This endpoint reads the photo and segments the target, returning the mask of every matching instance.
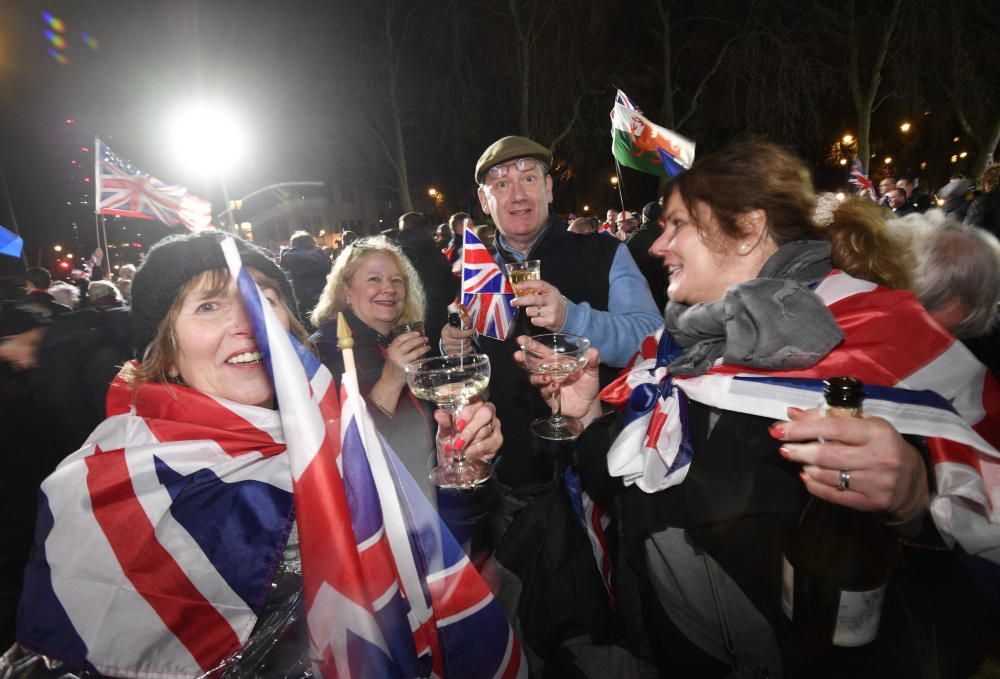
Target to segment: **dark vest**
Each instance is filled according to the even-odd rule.
[[[502,482],[516,488],[550,481],[553,477],[555,456],[563,448],[560,444],[540,439],[531,432],[530,424],[534,419],[548,415],[552,411],[530,383],[526,372],[513,361],[513,353],[519,349],[515,338],[529,327],[519,310],[514,317],[514,328],[507,340],[502,342],[483,336],[478,337],[479,346],[491,359],[490,401],[494,403],[503,428],[504,442],[497,460],[496,476]],[[541,278],[557,287],[566,298],[576,303],[587,302],[596,310],[607,311],[609,273],[619,243],[611,239],[567,232],[563,223],[551,218],[547,231],[531,250],[527,258],[541,260]],[[543,331],[530,325],[536,335]]]

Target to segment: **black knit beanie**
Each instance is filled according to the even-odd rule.
[[[161,240],[150,249],[144,262],[136,272],[132,285],[131,306],[137,356],[142,358],[147,347],[155,338],[159,327],[184,284],[197,275],[210,269],[228,268],[220,244],[229,234],[214,230],[205,230],[197,233],[169,236]],[[297,306],[288,280],[267,251],[236,236],[232,235],[245,267],[256,269],[277,284],[288,310],[294,315]]]

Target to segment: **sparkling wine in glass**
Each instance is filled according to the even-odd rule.
[[[540,437],[552,440],[571,440],[576,438],[583,432],[583,426],[579,419],[561,414],[561,409],[559,385],[585,365],[587,361],[587,352],[591,342],[585,337],[563,333],[535,335],[521,345],[526,367],[533,373],[548,375],[556,389],[554,395],[555,407],[551,417],[537,419],[532,424],[532,430]]]
[[[434,402],[439,408],[449,414],[452,424],[456,416],[471,400],[484,392],[490,382],[490,363],[487,355],[429,357],[408,364],[405,369],[408,384],[413,394],[422,399]],[[464,450],[453,452],[454,458],[449,462],[435,467],[430,474],[430,480],[439,487],[468,489],[473,488],[489,479],[493,472],[493,464],[477,459],[466,459]],[[455,437],[451,437],[442,443],[451,444]]]
[[[540,260],[527,260],[518,262],[508,263],[505,266],[510,282],[518,296],[536,294],[537,290],[525,285],[522,289],[522,284],[529,281],[541,280],[540,267]]]

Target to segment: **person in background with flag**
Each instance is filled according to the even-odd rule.
[[[254,289],[263,290],[255,304],[269,304],[279,327],[301,343],[307,342],[287,279],[265,251],[239,239],[209,230],[195,234],[169,237],[153,247],[133,283],[135,341],[140,359],[125,366],[108,394],[108,419],[43,483],[35,548],[26,573],[18,621],[19,644],[58,662],[36,662],[15,649],[4,656],[5,669],[25,669],[13,676],[75,677],[77,671],[116,677],[198,677],[206,675],[312,677],[306,631],[335,636],[355,631],[348,614],[361,608],[347,601],[325,627],[304,612],[301,557],[308,547],[298,536],[301,517],[286,448],[290,423],[282,421],[266,357],[289,338],[254,331],[261,314],[238,285],[223,249],[229,243]],[[480,404],[463,413],[470,442],[494,434],[482,428],[490,409]],[[326,661],[353,668],[350,677],[373,671],[347,654],[357,645],[348,638]],[[339,516],[326,526],[326,535],[373,523],[375,516]],[[336,445],[339,407],[325,396],[319,410]],[[328,551],[321,559],[330,568],[352,556]],[[320,381],[306,388],[332,394]],[[277,380],[298,378],[275,374]]]
[[[494,499],[490,487],[473,492],[436,489],[428,479],[429,471],[439,463],[431,403],[416,398],[409,389],[404,369],[407,364],[426,356],[429,350],[428,340],[419,329],[393,333],[394,328],[423,322],[424,291],[415,268],[399,247],[383,236],[359,239],[338,256],[318,304],[312,314],[312,321],[318,328],[312,339],[323,362],[338,381],[344,370],[343,354],[337,345],[337,314],[343,313],[352,331],[360,392],[369,406],[376,425],[402,460],[428,499],[435,503],[445,522],[476,562],[487,555],[489,542],[485,519]],[[491,459],[503,441],[500,424],[493,415],[495,408],[491,402],[470,407],[487,424],[478,428],[483,435],[473,440],[463,435],[454,444],[467,448],[466,456]],[[457,419],[460,434],[464,434],[468,419],[468,413]],[[451,448],[440,450],[441,463],[450,458]],[[445,417],[439,423],[448,426]]]
[[[1000,515],[995,504],[1000,393],[984,366],[929,317],[907,287],[911,266],[906,248],[867,200],[823,194],[817,200],[806,165],[775,145],[744,142],[704,158],[665,187],[661,237],[651,246],[670,274],[664,329],[644,341],[632,369],[600,394],[594,351],[589,369],[561,386],[563,411],[591,423],[575,448],[585,489],[619,494],[628,558],[642,574],[642,609],[661,676],[917,676],[976,637],[986,644],[994,629],[980,624],[988,615],[958,563],[966,558],[996,573],[1000,555]],[[924,536],[958,550],[938,552],[931,569],[913,567],[930,559],[922,552],[891,579],[877,639],[846,654],[832,654],[822,640],[795,636],[781,607],[783,547],[809,496],[875,514],[895,536]],[[820,380],[845,374],[861,379],[868,392],[864,418],[824,418],[818,410]],[[622,409],[625,423],[619,434],[602,410],[601,399]],[[547,377],[532,378],[544,391]]]
[[[547,148],[523,136],[506,136],[487,147],[476,164],[475,173],[481,208],[496,221],[496,253],[493,260],[501,272],[506,262],[540,259],[542,280],[535,284],[538,293],[515,298],[513,304],[517,309],[513,325],[553,332],[565,332],[588,336],[608,366],[624,367],[640,338],[662,323],[646,284],[625,246],[616,240],[573,234],[548,211],[552,198],[552,179],[548,172],[553,157]],[[476,338],[478,349],[490,357],[492,368],[490,397],[505,428],[505,442],[498,455],[495,475],[501,500],[494,514],[494,541],[501,537],[517,513],[531,497],[551,488],[557,477],[553,457],[538,453],[543,449],[529,427],[532,420],[549,412],[549,406],[530,389],[526,374],[513,363],[516,332],[509,332],[500,340],[481,335]],[[450,354],[472,351],[474,330],[445,326],[442,331],[442,349]]]

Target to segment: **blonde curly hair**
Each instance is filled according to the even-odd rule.
[[[426,297],[418,274],[410,261],[399,246],[383,236],[358,239],[338,255],[317,305],[310,314],[310,320],[316,328],[335,318],[337,313],[347,309],[346,296],[346,286],[367,256],[377,253],[383,254],[391,258],[403,275],[406,289],[403,311],[397,322],[402,324],[424,320],[426,301]]]

